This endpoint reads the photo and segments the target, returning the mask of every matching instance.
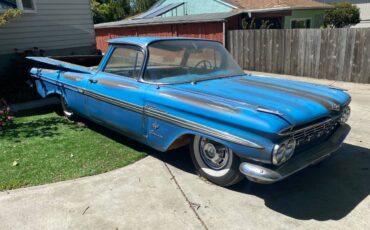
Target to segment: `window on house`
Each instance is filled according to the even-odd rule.
[[[25,11],[31,11],[35,10],[35,5],[34,0],[0,0],[0,10],[17,9],[19,9]]]
[[[26,10],[34,10],[34,4],[33,0],[23,0],[21,1],[22,3],[23,9]]]
[[[311,19],[295,19],[291,21],[291,28],[294,29],[307,28],[311,28]]]

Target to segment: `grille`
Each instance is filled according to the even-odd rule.
[[[331,119],[312,125],[292,132],[292,137],[296,140],[297,144],[297,146],[308,143],[312,142],[312,141],[327,137],[331,135],[339,125],[338,118],[336,119]]]

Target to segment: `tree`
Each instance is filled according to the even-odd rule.
[[[6,10],[4,13],[0,14],[0,26],[4,25],[10,21],[10,20],[15,18],[21,15],[21,11],[17,9],[8,9],[10,10]]]
[[[335,8],[327,11],[324,18],[324,26],[327,27],[341,28],[356,24],[360,22],[360,11],[358,7],[347,2],[341,2],[343,3],[338,3],[334,4]]]
[[[133,0],[134,13],[141,13],[146,11],[158,1],[159,0]]]
[[[130,15],[131,11],[131,5],[130,0],[91,0],[91,8],[93,15],[94,23],[100,23],[114,21],[122,20],[124,18]]]
[[[125,18],[145,11],[159,0],[91,0],[91,8],[93,15],[94,23],[99,23],[115,21],[121,20]]]

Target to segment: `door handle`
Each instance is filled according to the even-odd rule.
[[[87,80],[91,83],[94,84],[98,83],[98,80],[94,79],[90,78],[92,79]]]

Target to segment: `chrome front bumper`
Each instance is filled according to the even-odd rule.
[[[253,163],[243,162],[240,166],[240,171],[250,180],[258,183],[267,184],[273,183],[281,180],[309,166],[317,163],[328,157],[333,153],[340,148],[344,140],[349,133],[351,129],[349,125],[341,125],[338,129],[329,139],[322,144],[305,151],[294,157],[286,163],[281,166],[277,168],[272,169],[258,165],[252,164]]]

